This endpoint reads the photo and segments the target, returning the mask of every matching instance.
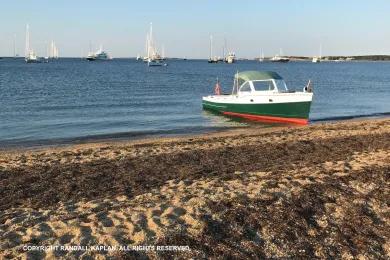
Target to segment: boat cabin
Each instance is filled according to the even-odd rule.
[[[285,93],[286,92],[290,92],[287,87],[285,82],[282,77],[278,74],[274,72],[252,71],[244,71],[246,72],[237,73],[235,76],[235,80],[233,90],[233,94],[243,95],[248,94],[260,94],[266,92],[281,92]]]

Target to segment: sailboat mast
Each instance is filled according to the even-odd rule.
[[[224,41],[223,54],[223,58],[225,58],[225,50],[227,53],[227,44],[226,37],[224,37]]]
[[[322,56],[322,44],[320,44],[320,55],[319,57],[321,60]]]
[[[54,54],[53,56],[53,40],[51,40],[48,48],[48,56],[49,58],[53,58]]]
[[[16,57],[16,34],[14,34],[13,43],[13,56]]]
[[[148,59],[149,55],[149,35],[148,32],[146,36],[145,49],[146,56]]]
[[[165,49],[163,44],[162,46],[162,55],[161,53],[163,59],[164,57],[165,59]]]
[[[89,44],[89,53],[92,53],[92,44],[90,39]]]
[[[213,43],[213,37],[214,36],[210,35],[210,61],[212,58],[212,49],[213,45],[212,47]]]
[[[28,57],[30,50],[30,46],[29,31],[29,24],[27,24],[26,27],[26,41],[25,45],[26,43],[25,48],[25,57]]]
[[[153,34],[152,21],[150,24],[149,42],[149,48],[150,50],[149,53],[150,51],[149,55],[150,53],[153,57],[155,54],[154,45],[153,38]]]

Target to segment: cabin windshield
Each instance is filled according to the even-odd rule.
[[[257,91],[270,91],[274,90],[274,85],[272,81],[273,80],[268,80],[264,81],[252,81],[253,86],[256,92]]]
[[[286,84],[284,80],[276,79],[274,81],[276,85],[279,92],[283,92],[288,90]]]
[[[251,88],[249,82],[246,82],[241,86],[240,91],[241,92],[250,92],[251,90]]]

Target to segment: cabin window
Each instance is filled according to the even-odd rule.
[[[255,90],[258,91],[267,91],[274,90],[274,85],[272,81],[254,81],[252,82]]]
[[[240,89],[240,92],[250,92],[251,90],[251,88],[249,82],[247,82],[243,84]]]
[[[283,91],[287,91],[288,90],[286,84],[284,80],[275,80],[275,83],[277,87],[278,91],[283,92]]]

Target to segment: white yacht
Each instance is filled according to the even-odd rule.
[[[225,59],[225,63],[226,62],[230,64],[235,62],[236,60],[236,58],[235,53],[230,51]]]
[[[94,53],[90,51],[86,59],[90,61],[105,61],[113,59],[108,55],[108,53],[104,51],[102,45],[99,50]]]

